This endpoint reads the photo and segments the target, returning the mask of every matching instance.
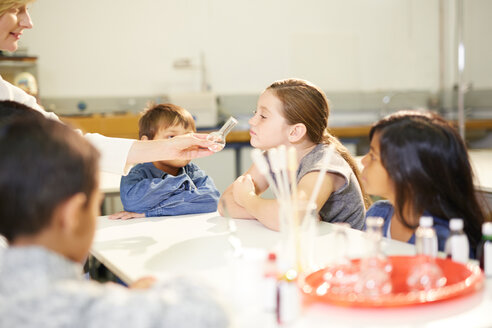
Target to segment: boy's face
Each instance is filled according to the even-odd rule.
[[[162,128],[158,131],[154,137],[154,140],[159,139],[168,139],[176,136],[194,132],[190,126],[187,130],[181,123],[176,125],[167,127],[168,128]],[[183,160],[177,159],[175,160],[170,160],[155,162],[156,166],[160,169],[166,171],[164,167],[176,168],[180,168],[186,166],[191,160]]]

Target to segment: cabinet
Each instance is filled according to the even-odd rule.
[[[0,74],[3,79],[15,85],[14,80],[15,76],[20,73],[25,72],[29,73],[33,75],[36,81],[36,94],[38,89],[37,82],[38,78],[37,65],[37,57],[33,56],[0,56]]]

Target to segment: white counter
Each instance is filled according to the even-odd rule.
[[[239,286],[232,284],[231,253],[232,249],[228,241],[229,233],[226,219],[215,213],[210,214],[136,219],[124,221],[112,221],[103,216],[99,218],[96,236],[91,253],[124,281],[130,283],[143,276],[152,275],[161,278],[171,275],[186,274],[208,285],[212,286],[225,295]],[[492,326],[492,281],[488,280],[486,286],[486,290],[467,296],[434,304],[390,309],[363,309],[339,307],[325,304],[315,304],[306,308],[294,327],[419,327]],[[272,251],[279,240],[279,233],[269,230],[255,220],[235,220],[237,227],[237,235],[245,249],[258,248]],[[273,314],[265,312],[255,313],[243,309],[234,313],[239,327],[273,327]],[[315,259],[319,265],[327,260],[334,247],[331,236],[332,225],[328,223],[321,223],[319,234],[315,241],[316,248]],[[353,258],[363,255],[365,246],[362,232],[348,229],[349,253]],[[384,239],[383,250],[390,255],[414,255],[414,245]]]

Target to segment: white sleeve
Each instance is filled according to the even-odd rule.
[[[105,172],[123,175],[127,174],[131,166],[126,164],[130,148],[135,140],[131,139],[115,138],[106,137],[102,135],[94,133],[88,133],[83,136],[94,146],[98,149],[101,154],[100,169]],[[40,112],[46,117],[55,120],[60,121],[56,114],[44,110],[36,101],[36,99],[19,88],[2,79],[0,75],[0,100],[7,100],[19,102]]]
[[[37,110],[41,112],[46,116],[50,116],[37,102],[35,98],[27,93],[21,89],[13,85],[6,81],[0,76],[0,100],[4,100],[15,101],[22,104]]]
[[[125,175],[129,172],[131,165],[126,165],[129,152],[132,145],[135,140],[131,139],[106,137],[96,133],[88,133],[83,136],[98,149],[101,155],[100,166],[100,170],[108,173],[112,173],[121,175]]]

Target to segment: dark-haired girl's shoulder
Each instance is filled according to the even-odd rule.
[[[381,200],[377,201],[368,209],[366,213],[366,217],[381,217],[385,219],[392,216],[393,212],[393,207],[389,201],[385,200]]]

